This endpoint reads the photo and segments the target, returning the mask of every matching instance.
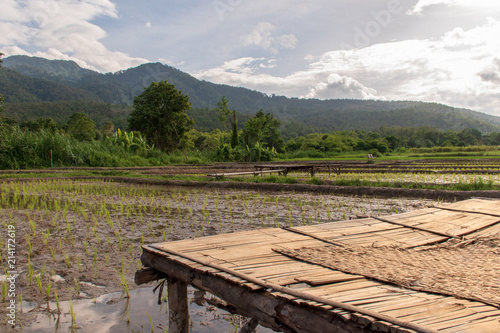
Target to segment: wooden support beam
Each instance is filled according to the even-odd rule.
[[[185,283],[172,277],[168,277],[167,280],[168,300],[169,316],[169,333],[189,333],[189,317],[188,296],[187,289],[188,285]]]
[[[255,331],[255,329],[258,325],[258,321],[254,319],[250,319],[240,330],[239,333],[251,333]]]

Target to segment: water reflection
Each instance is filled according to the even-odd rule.
[[[166,332],[168,328],[168,305],[163,301],[161,305],[157,304],[157,293],[153,294],[151,287],[130,291],[130,298],[123,298],[120,292],[104,295],[92,300],[73,300],[73,311],[76,321],[76,327],[72,325],[72,319],[69,302],[60,302],[61,314],[56,313],[57,307],[55,303],[48,303],[52,313],[48,311],[38,314],[36,319],[30,326],[24,326],[24,332],[77,332],[81,333],[132,332]],[[211,306],[204,306],[194,303],[194,290],[189,288],[191,321],[192,323],[191,332],[203,333],[220,332],[233,332],[237,331],[235,320],[230,314]],[[24,303],[23,308],[24,312],[29,311],[33,304]],[[264,329],[259,327],[257,332],[273,332],[270,330]]]

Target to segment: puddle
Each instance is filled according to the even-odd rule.
[[[60,302],[61,315],[51,314],[46,311],[40,312],[32,323],[24,326],[24,332],[35,332],[39,333],[50,332],[66,332],[93,333],[98,332],[102,333],[111,332],[168,332],[168,305],[165,301],[161,305],[157,305],[157,293],[153,295],[152,288],[141,288],[130,292],[130,298],[126,299],[122,297],[122,293],[118,292],[104,295],[92,300],[78,300],[72,301],[73,312],[76,320],[76,331],[72,325],[72,317],[70,311],[70,302]],[[200,306],[193,302],[193,296],[195,289],[189,289],[191,327],[190,332],[195,333],[231,332],[238,331],[235,327],[236,318],[224,311],[210,306]],[[36,304],[24,302],[23,307],[23,312],[36,311]],[[273,331],[259,326],[256,332],[271,332]],[[54,310],[58,308],[55,303],[50,303],[50,309]],[[154,327],[153,331],[151,321]]]

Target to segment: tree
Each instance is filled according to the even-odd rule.
[[[270,113],[265,114],[261,109],[255,117],[251,117],[247,122],[243,131],[243,138],[247,147],[253,147],[256,143],[261,143],[263,147],[274,148],[279,152],[283,151],[284,142],[279,131],[280,122]]]
[[[95,125],[92,119],[87,116],[85,113],[75,112],[68,121],[66,125],[66,130],[70,135],[78,140],[83,141],[92,141],[95,137],[96,134],[95,129]]]
[[[238,127],[236,115],[236,110],[232,110],[233,116],[231,119],[231,112],[228,106],[229,101],[223,96],[221,100],[217,103],[218,107],[217,109],[221,123],[227,123],[228,118],[231,125],[232,132],[231,139],[231,147],[234,148],[238,145],[239,141],[238,136]]]
[[[39,118],[31,122],[26,123],[21,127],[24,127],[31,131],[35,131],[46,130],[52,132],[53,132],[57,131],[59,126],[57,124],[52,118]]]
[[[134,98],[133,110],[128,120],[130,131],[139,131],[148,139],[150,144],[154,144],[159,149],[165,151],[171,151],[177,148],[181,148],[184,141],[185,141],[187,132],[191,129],[193,122],[186,113],[191,107],[188,96],[184,95],[180,92],[176,90],[175,86],[165,81],[154,82],[140,95]]]
[[[1,94],[0,96],[0,112],[4,111],[3,110],[4,97]],[[2,65],[2,61],[1,57],[5,54],[1,53],[0,54],[0,67],[2,66],[1,63]],[[1,121],[1,117],[0,119]]]
[[[103,125],[101,129],[102,132],[105,137],[108,137],[112,135],[114,131],[114,126],[113,122],[109,121],[106,121]]]

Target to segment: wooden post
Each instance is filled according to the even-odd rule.
[[[258,321],[255,319],[250,319],[240,330],[238,333],[251,333],[255,331],[255,329],[258,325]]]
[[[167,278],[169,317],[169,333],[189,333],[189,317],[188,298],[187,289],[188,285],[179,280],[169,277]]]

